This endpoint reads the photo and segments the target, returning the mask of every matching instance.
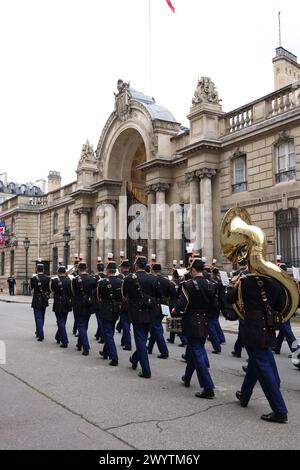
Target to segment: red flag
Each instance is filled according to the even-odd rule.
[[[172,11],[174,13],[175,13],[175,9],[171,2],[171,0],[166,0],[168,5]]]

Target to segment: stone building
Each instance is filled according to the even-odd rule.
[[[219,245],[219,231],[222,218],[226,210],[237,205],[246,207],[252,216],[253,222],[266,231],[270,260],[279,252],[288,264],[300,266],[299,215],[300,197],[300,67],[295,56],[282,48],[278,48],[273,62],[274,68],[275,91],[233,111],[225,112],[222,108],[216,87],[209,77],[202,77],[198,82],[188,117],[190,123],[189,128],[182,127],[169,111],[156,103],[153,98],[136,91],[120,79],[115,97],[115,108],[104,126],[96,151],[88,141],[83,147],[77,170],[77,181],[61,188],[59,174],[51,173],[47,195],[32,197],[18,194],[2,204],[0,218],[9,227],[13,224],[18,243],[1,249],[0,281],[3,288],[8,275],[12,270],[20,282],[24,280],[25,268],[23,240],[26,236],[30,239],[29,258],[30,274],[33,270],[36,259],[42,258],[51,273],[56,271],[58,259],[64,256],[63,232],[67,227],[71,235],[69,251],[71,259],[76,252],[86,258],[88,254],[87,224],[103,229],[103,211],[116,211],[117,217],[113,230],[117,237],[102,239],[97,229],[91,242],[92,268],[95,268],[96,256],[106,257],[107,252],[113,252],[118,260],[119,251],[124,251],[128,257],[133,258],[137,245],[142,245],[148,254],[156,253],[158,261],[169,267],[174,259],[182,259],[187,240],[174,239],[174,230],[186,229],[190,224],[190,219],[180,220],[189,205],[201,204],[202,220],[194,228],[199,234],[201,253],[209,260],[216,257],[220,264],[225,264]],[[175,211],[170,239],[162,237],[167,219],[155,213],[164,205],[180,204]],[[133,223],[139,235],[135,240],[123,238],[124,228]],[[126,209],[138,201],[151,209],[147,216],[140,210],[127,213]]]

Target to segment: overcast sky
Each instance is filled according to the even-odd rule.
[[[152,94],[158,103],[170,109],[179,122],[185,123],[199,76],[210,76],[215,83],[223,100],[223,110],[228,111],[273,91],[273,76],[272,61],[278,41],[278,10],[282,10],[282,45],[300,57],[300,35],[299,30],[300,0],[253,0],[248,2],[239,0],[172,0],[177,12],[172,14],[165,0],[152,0],[152,86],[149,90],[148,0],[0,0],[0,151],[1,158],[0,173],[7,172],[10,179],[21,183],[45,178],[50,170],[61,171],[64,184],[73,180],[82,145],[88,137],[96,149],[102,128],[114,107],[114,92],[119,78],[130,82],[133,88]]]

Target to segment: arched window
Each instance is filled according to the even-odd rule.
[[[299,221],[298,210],[294,208],[288,209],[277,212],[276,217],[277,246],[277,251],[282,257],[282,261],[287,264],[290,268],[291,266],[300,267],[300,252]]]
[[[58,214],[59,213],[55,212],[53,218],[53,234],[59,233],[58,232]]]

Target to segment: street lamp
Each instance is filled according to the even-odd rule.
[[[69,232],[68,228],[65,228],[63,235],[64,247],[64,264],[67,269],[68,265],[69,249],[69,244],[71,236],[70,231]]]
[[[87,232],[88,246],[88,270],[91,274],[92,256],[92,241],[94,237],[94,228],[92,224],[88,224],[87,229],[86,227]]]
[[[23,292],[25,295],[29,295],[29,291],[28,274],[28,252],[30,244],[30,241],[28,237],[24,237],[26,238],[23,241],[23,243],[25,251],[25,260],[26,266],[25,283],[23,288]]]
[[[181,227],[181,259],[184,260],[185,260],[186,256],[185,253],[186,249],[185,244],[186,240],[185,235],[185,217],[186,215],[185,210],[185,206],[184,202],[180,202],[179,204],[179,208],[180,208],[177,212],[177,220]]]

